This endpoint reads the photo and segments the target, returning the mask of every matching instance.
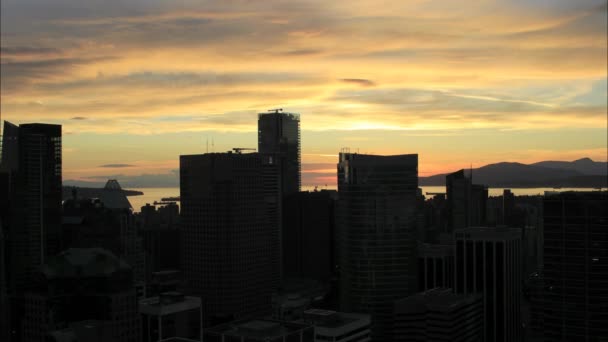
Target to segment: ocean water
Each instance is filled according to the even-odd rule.
[[[160,201],[164,197],[174,197],[179,196],[180,192],[179,187],[174,187],[170,188],[130,188],[130,190],[137,190],[142,192],[145,194],[138,196],[129,196],[128,198],[135,212],[140,212],[142,206],[146,206],[146,203],[152,204],[156,201]],[[517,196],[530,195],[543,195],[547,191],[592,191],[592,188],[563,188],[559,189],[547,188],[510,188],[513,193]],[[446,191],[444,186],[424,186],[422,187],[423,194],[430,193],[443,193]],[[503,194],[503,188],[489,188],[489,196],[498,196]],[[313,191],[315,187],[313,186],[303,186],[302,191]],[[319,187],[318,190],[325,189],[325,187]],[[332,189],[332,187],[328,187],[327,189]]]

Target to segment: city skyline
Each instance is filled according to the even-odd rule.
[[[207,143],[218,153],[236,147],[256,147],[256,114],[276,107],[301,114],[302,146],[302,185],[335,183],[335,166],[339,149],[345,146],[368,154],[420,154],[420,177],[503,161],[534,162],[545,160],[573,160],[585,157],[606,161],[606,1],[488,1],[472,5],[427,1],[377,3],[362,1],[346,3],[294,2],[184,2],[139,1],[126,3],[94,1],[76,5],[74,1],[6,0],[2,2],[1,86],[0,109],[3,119],[16,123],[45,122],[64,126],[63,180],[104,180],[120,175],[133,179],[175,177],[180,154],[204,153]]]

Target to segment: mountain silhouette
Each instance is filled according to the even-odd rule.
[[[525,164],[513,162],[503,162],[487,165],[473,170],[473,183],[486,185],[491,187],[608,187],[608,162],[596,162],[588,158],[584,158],[572,162],[562,161],[546,161],[530,164]],[[419,185],[424,186],[444,186],[446,174],[439,174],[432,176],[419,178]],[[465,170],[466,175],[470,175],[470,170]]]

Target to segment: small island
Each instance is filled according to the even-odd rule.
[[[72,198],[74,194],[74,190],[76,190],[76,196],[83,198],[99,198],[103,188],[91,188],[87,187],[67,186],[63,186],[63,200],[67,199]],[[140,196],[144,194],[143,192],[134,190],[130,190],[122,189],[126,196]]]

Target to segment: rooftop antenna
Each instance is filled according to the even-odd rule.
[[[206,143],[206,153],[209,153],[209,139],[207,136]]]
[[[213,136],[211,141],[213,142],[211,142],[212,148],[212,152],[214,152],[214,139]]]

